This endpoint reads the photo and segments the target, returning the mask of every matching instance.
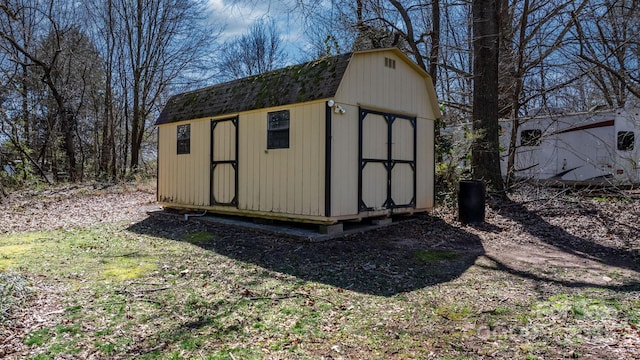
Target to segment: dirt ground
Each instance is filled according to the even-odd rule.
[[[331,259],[333,265],[342,262],[357,263],[360,269],[393,275],[394,279],[402,275],[403,258],[389,259],[387,250],[392,246],[399,254],[427,243],[434,249],[444,250],[451,249],[469,255],[464,261],[452,262],[452,267],[461,267],[442,272],[443,279],[427,279],[405,276],[406,283],[394,282],[394,288],[373,284],[379,288],[358,288],[358,278],[334,280],[338,286],[352,286],[354,290],[387,296],[410,290],[419,286],[441,283],[458,276],[470,265],[498,269],[521,278],[543,294],[549,288],[596,288],[627,292],[636,297],[640,289],[640,201],[630,193],[587,194],[584,190],[524,186],[506,199],[487,198],[486,221],[475,226],[458,223],[456,209],[451,206],[440,206],[432,213],[382,229],[349,236],[321,245],[310,244],[297,247],[295,256],[308,267],[316,258]],[[91,186],[73,186],[46,191],[13,194],[0,204],[0,234],[4,233],[89,226],[104,222],[130,221],[134,230],[157,234],[170,232],[179,223],[151,218],[145,212],[155,208],[155,190],[150,186],[129,185],[99,189]],[[278,264],[271,264],[269,259],[283,259],[271,255],[290,247],[290,241],[256,231],[256,240],[235,253],[267,267],[277,268]],[[636,332],[615,343],[616,349],[627,358],[640,357],[640,332]],[[252,230],[221,227],[218,231],[247,236]],[[506,288],[501,301],[517,301]],[[602,354],[611,354],[611,349],[603,345]],[[219,252],[230,251],[228,247],[219,247]],[[56,316],[44,313],[39,316]]]
[[[12,193],[5,199],[0,198],[0,234],[5,233],[83,227],[104,223],[129,220],[134,221],[140,220],[146,216],[145,211],[158,207],[155,203],[155,189],[154,184],[146,183],[109,186],[97,185],[71,185],[42,190],[32,190]]]

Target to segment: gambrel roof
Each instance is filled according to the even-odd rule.
[[[156,125],[206,117],[212,117],[258,109],[311,101],[331,97],[335,95],[353,53],[346,53],[280,69],[266,73],[236,80],[177,95],[171,97],[157,120]]]

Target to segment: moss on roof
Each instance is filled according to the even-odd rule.
[[[232,81],[197,90],[176,95],[170,98],[157,120],[156,125],[192,119],[217,116],[251,110],[317,100],[334,96],[351,57],[351,53],[347,53],[281,69],[258,75]]]

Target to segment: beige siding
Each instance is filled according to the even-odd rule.
[[[414,161],[414,154],[414,127],[409,120],[397,117],[392,126],[392,151],[391,158],[395,160]],[[408,164],[396,163],[392,169],[391,174],[391,182],[392,186],[391,191],[392,199],[396,205],[409,204],[414,196],[414,169]]]
[[[416,208],[421,210],[433,208],[434,154],[433,129],[437,106],[429,78],[416,70],[415,66],[405,62],[404,58],[391,51],[374,51],[355,54],[349,64],[334,100],[346,110],[345,114],[332,113],[332,148],[331,215],[338,217],[358,217],[358,211],[358,111],[359,107],[380,110],[384,112],[417,116],[416,171]],[[386,156],[386,124],[379,115],[368,114],[363,129],[363,138],[371,140],[363,142],[363,158],[368,156],[377,158]],[[367,206],[375,208],[383,203],[386,192],[381,180],[386,174],[380,165],[366,165],[363,171],[363,200]],[[413,140],[411,134],[413,129],[407,121],[398,120],[394,123],[393,138],[393,159],[413,160]],[[392,181],[392,198],[397,203],[408,203],[412,194],[413,182],[413,171],[406,165],[397,165],[391,173]],[[385,57],[395,60],[395,69],[385,67]]]
[[[416,150],[416,208],[422,210],[433,208],[434,154],[433,133],[437,107],[429,78],[393,51],[355,53],[350,63],[334,99],[347,113],[332,112],[331,173],[331,219],[325,219],[325,100],[314,102],[246,112],[238,114],[239,149],[236,155],[232,124],[228,122],[219,123],[214,133],[213,161],[238,159],[238,188],[234,189],[235,174],[232,166],[220,163],[211,175],[211,118],[159,125],[159,158],[158,199],[163,204],[269,217],[322,221],[384,215],[385,209],[358,213],[358,111],[359,107],[393,113],[416,116],[417,142],[413,144],[412,129],[408,121],[402,119],[393,124],[392,157],[399,160],[413,160],[414,145]],[[378,159],[387,157],[387,126],[382,115],[368,114],[363,136],[370,141],[364,142],[363,153],[364,158]],[[381,208],[386,200],[386,172],[384,165],[372,163],[365,167],[362,186],[364,202],[375,210]],[[290,110],[290,145],[288,149],[267,149],[267,112],[279,110]],[[397,164],[391,173],[393,200],[397,203],[408,203],[413,195],[413,171],[409,165]],[[191,154],[176,155],[177,125],[191,123]],[[219,202],[229,202],[237,194],[238,207],[210,206],[210,194]],[[395,69],[384,67],[384,57],[395,60]]]
[[[393,168],[391,174],[391,182],[392,186],[391,190],[392,194],[392,198],[395,204],[409,204],[413,198],[414,178],[413,170],[409,164],[398,163]]]
[[[433,120],[419,117],[417,120],[417,157],[418,161],[417,165],[417,182],[416,207],[422,209],[432,209],[434,206],[434,189],[435,169],[434,144],[433,142],[435,129]]]
[[[342,105],[346,109],[346,114],[340,114],[332,113],[331,176],[331,216],[358,215],[358,110],[357,106]]]
[[[393,52],[378,52],[356,53],[351,60],[335,97],[336,101],[342,102],[351,105],[361,105],[365,107],[374,107],[387,110],[395,110],[402,113],[416,115],[433,120],[437,117],[433,112],[431,101],[432,100],[428,90],[430,79],[422,77],[414,68]],[[392,69],[384,66],[384,57],[390,58],[396,61],[396,68]]]
[[[367,207],[375,210],[379,210],[384,208],[383,206],[386,200],[387,182],[387,172],[383,163],[368,163],[363,169],[363,181],[362,186],[363,190],[362,200]]]
[[[178,204],[203,205],[209,205],[209,189],[210,125],[209,121],[186,121],[177,123],[168,124],[159,126],[158,200],[162,202]],[[177,155],[177,125],[190,124],[190,154]]]
[[[392,140],[392,158],[395,160],[405,160],[409,161],[414,160],[414,142],[413,135],[414,129],[410,121],[398,117],[393,123]]]
[[[363,139],[367,139],[363,143],[363,158],[386,159],[388,155],[387,144],[388,129],[386,121],[381,115],[369,114],[366,118],[363,125]],[[357,134],[356,136],[356,142],[357,140]]]
[[[238,210],[242,212],[248,211],[315,216],[324,216],[325,177],[325,102],[318,102],[244,113],[240,114],[238,122],[239,140],[239,153],[235,155],[234,128],[231,122],[221,122],[216,126],[213,156],[215,161],[238,158]],[[184,206],[210,207],[210,190],[218,202],[230,202],[234,195],[234,172],[231,165],[221,164],[217,166],[211,180],[210,167],[211,146],[210,139],[211,118],[159,126],[159,166],[158,197],[160,202]],[[286,149],[267,149],[267,112],[279,110],[290,110],[290,147]],[[191,123],[191,153],[187,155],[176,155],[177,125]]]
[[[243,210],[306,215],[323,216],[325,187],[324,177],[325,157],[325,137],[324,102],[308,103],[241,114],[239,120],[240,137],[239,162],[239,209]],[[288,149],[267,149],[267,112],[279,110],[290,110],[290,145]]]
[[[387,142],[388,128],[386,121],[383,116],[379,115],[369,114],[366,118],[363,125],[363,138],[362,155],[363,159],[380,160],[385,160],[388,156]],[[387,173],[383,163],[373,162],[368,162],[363,169],[363,181],[362,185],[363,191],[363,202],[368,208],[379,209],[383,208],[386,200],[387,178]]]

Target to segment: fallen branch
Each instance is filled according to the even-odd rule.
[[[168,286],[163,287],[150,289],[137,290],[139,291],[137,292],[146,293],[161,291],[166,290],[172,288]]]
[[[114,291],[118,294],[125,294],[130,295],[135,297],[139,297],[141,293],[148,293],[161,291],[166,290],[172,288],[168,286],[156,288],[148,289],[144,289],[133,291],[128,290],[124,289]]]
[[[334,306],[337,306],[334,302],[322,297],[317,297],[312,298],[309,294],[301,293],[291,293],[293,294],[274,296],[258,296],[246,297],[245,299],[252,301],[265,300],[276,301],[294,298],[302,297],[313,301],[318,300],[322,300]]]
[[[131,257],[140,253],[137,251],[133,252],[119,255],[106,255],[102,257],[105,258],[110,258],[127,257]]]

